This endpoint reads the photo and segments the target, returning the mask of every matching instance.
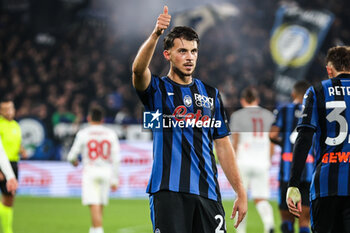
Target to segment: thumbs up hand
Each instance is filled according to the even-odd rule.
[[[164,30],[167,29],[170,24],[171,19],[171,15],[168,14],[168,7],[166,6],[164,6],[164,9],[162,14],[160,14],[157,20],[156,26],[154,30],[154,31],[158,36],[162,34],[163,34]]]

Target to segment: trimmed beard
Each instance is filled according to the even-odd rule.
[[[179,76],[182,81],[186,82],[187,80],[184,78],[187,76],[192,76],[192,75],[194,71],[194,69],[190,74],[186,74],[176,67],[174,65],[173,69],[175,73]]]

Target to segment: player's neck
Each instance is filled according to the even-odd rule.
[[[338,76],[342,74],[350,74],[350,71],[344,71],[338,72],[334,69],[333,68],[332,76],[329,76],[329,78],[333,78]]]
[[[171,70],[170,70],[167,76],[173,81],[181,85],[187,85],[192,83],[192,75],[186,76],[179,75],[173,71]]]
[[[2,117],[8,121],[11,121],[15,118],[10,118],[0,115]]]
[[[92,125],[101,125],[102,123],[103,122],[98,122],[90,121],[89,124]]]
[[[242,107],[246,108],[259,107],[259,105],[257,104],[248,104]]]

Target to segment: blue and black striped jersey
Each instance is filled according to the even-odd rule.
[[[217,89],[205,84],[201,81],[194,78],[191,84],[187,85],[181,85],[173,81],[167,77],[157,77],[152,75],[150,84],[146,90],[142,92],[137,92],[140,98],[145,107],[145,111],[161,114],[161,127],[152,128],[153,134],[153,153],[154,159],[152,171],[149,183],[146,191],[151,194],[162,190],[166,190],[196,194],[214,200],[221,200],[220,193],[217,177],[217,170],[213,148],[213,140],[224,137],[230,134],[228,123],[220,95]]]
[[[279,180],[281,181],[288,182],[290,177],[292,160],[293,158],[293,149],[296,137],[297,132],[296,131],[297,124],[302,112],[302,104],[294,103],[289,103],[289,104],[282,106],[278,111],[275,122],[272,124],[280,128],[280,135],[282,140],[282,144],[280,164]],[[302,173],[301,178],[301,182],[311,182],[312,174],[314,165],[313,146],[309,152],[308,157],[306,161],[306,165]]]
[[[306,93],[304,100],[305,109],[297,127],[310,127],[314,129],[316,133],[315,147],[316,153],[315,152],[316,165],[310,189],[311,201],[318,197],[337,196],[350,196],[349,178],[350,172],[349,164],[350,160],[350,139],[349,134],[350,112],[350,74],[342,74],[332,78],[310,88]]]

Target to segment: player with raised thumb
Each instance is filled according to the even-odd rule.
[[[171,19],[171,15],[168,14],[168,7],[166,6],[164,6],[164,9],[162,14],[160,14],[157,20],[156,26],[154,30],[154,32],[158,35],[164,34],[163,33],[166,28],[167,29],[170,24]]]
[[[163,14],[162,12],[157,19],[156,25],[153,31],[146,41],[143,44],[140,48],[138,53],[135,59],[132,67],[133,75],[133,83],[134,87],[138,90],[145,90],[149,84],[151,79],[151,73],[149,69],[149,65],[155,50],[156,45],[161,34],[163,34],[164,30],[168,28],[170,24],[171,17],[168,13],[168,7],[164,6]]]

